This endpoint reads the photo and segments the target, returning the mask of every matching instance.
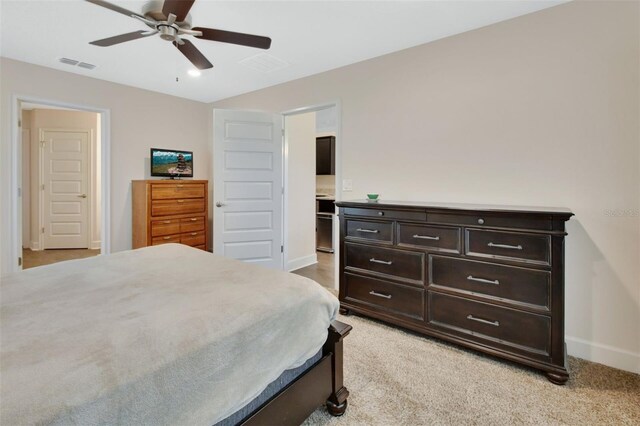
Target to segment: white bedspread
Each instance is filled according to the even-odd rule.
[[[285,370],[298,366],[318,351],[326,340],[327,330],[338,309],[338,300],[313,281],[296,275],[265,269],[174,243],[88,259],[67,262],[20,272],[2,278],[0,298],[0,421],[1,425],[60,424],[94,425],[98,424],[153,425],[169,424],[212,425],[240,408],[256,396]]]

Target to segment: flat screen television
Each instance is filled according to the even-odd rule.
[[[185,177],[193,177],[193,153],[189,151],[185,151],[151,148],[150,150],[151,172],[151,176],[158,177],[168,177],[172,178]]]

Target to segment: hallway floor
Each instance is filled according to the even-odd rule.
[[[23,269],[33,268],[33,267],[46,265],[68,260],[85,258],[95,256],[101,253],[99,249],[92,250],[86,249],[53,249],[33,251],[29,249],[23,249]]]
[[[335,254],[323,252],[318,251],[317,254],[318,263],[291,272],[314,280],[323,286],[330,289],[334,290],[334,264]]]

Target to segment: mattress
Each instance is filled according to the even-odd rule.
[[[279,377],[268,385],[259,395],[233,414],[217,423],[213,426],[233,426],[238,424],[252,414],[275,395],[279,392],[284,389],[315,364],[322,359],[322,349],[303,364],[296,368],[284,371]]]
[[[0,424],[175,424],[212,425],[244,407],[285,371],[298,367],[318,352],[326,339],[328,327],[337,314],[338,300],[317,284],[306,278],[225,258],[177,244],[167,244],[87,259],[66,262],[16,273],[2,278],[0,309],[0,400]]]

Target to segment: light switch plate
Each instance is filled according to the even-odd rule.
[[[352,191],[353,189],[353,183],[352,179],[345,179],[343,180],[342,189],[344,191]]]

